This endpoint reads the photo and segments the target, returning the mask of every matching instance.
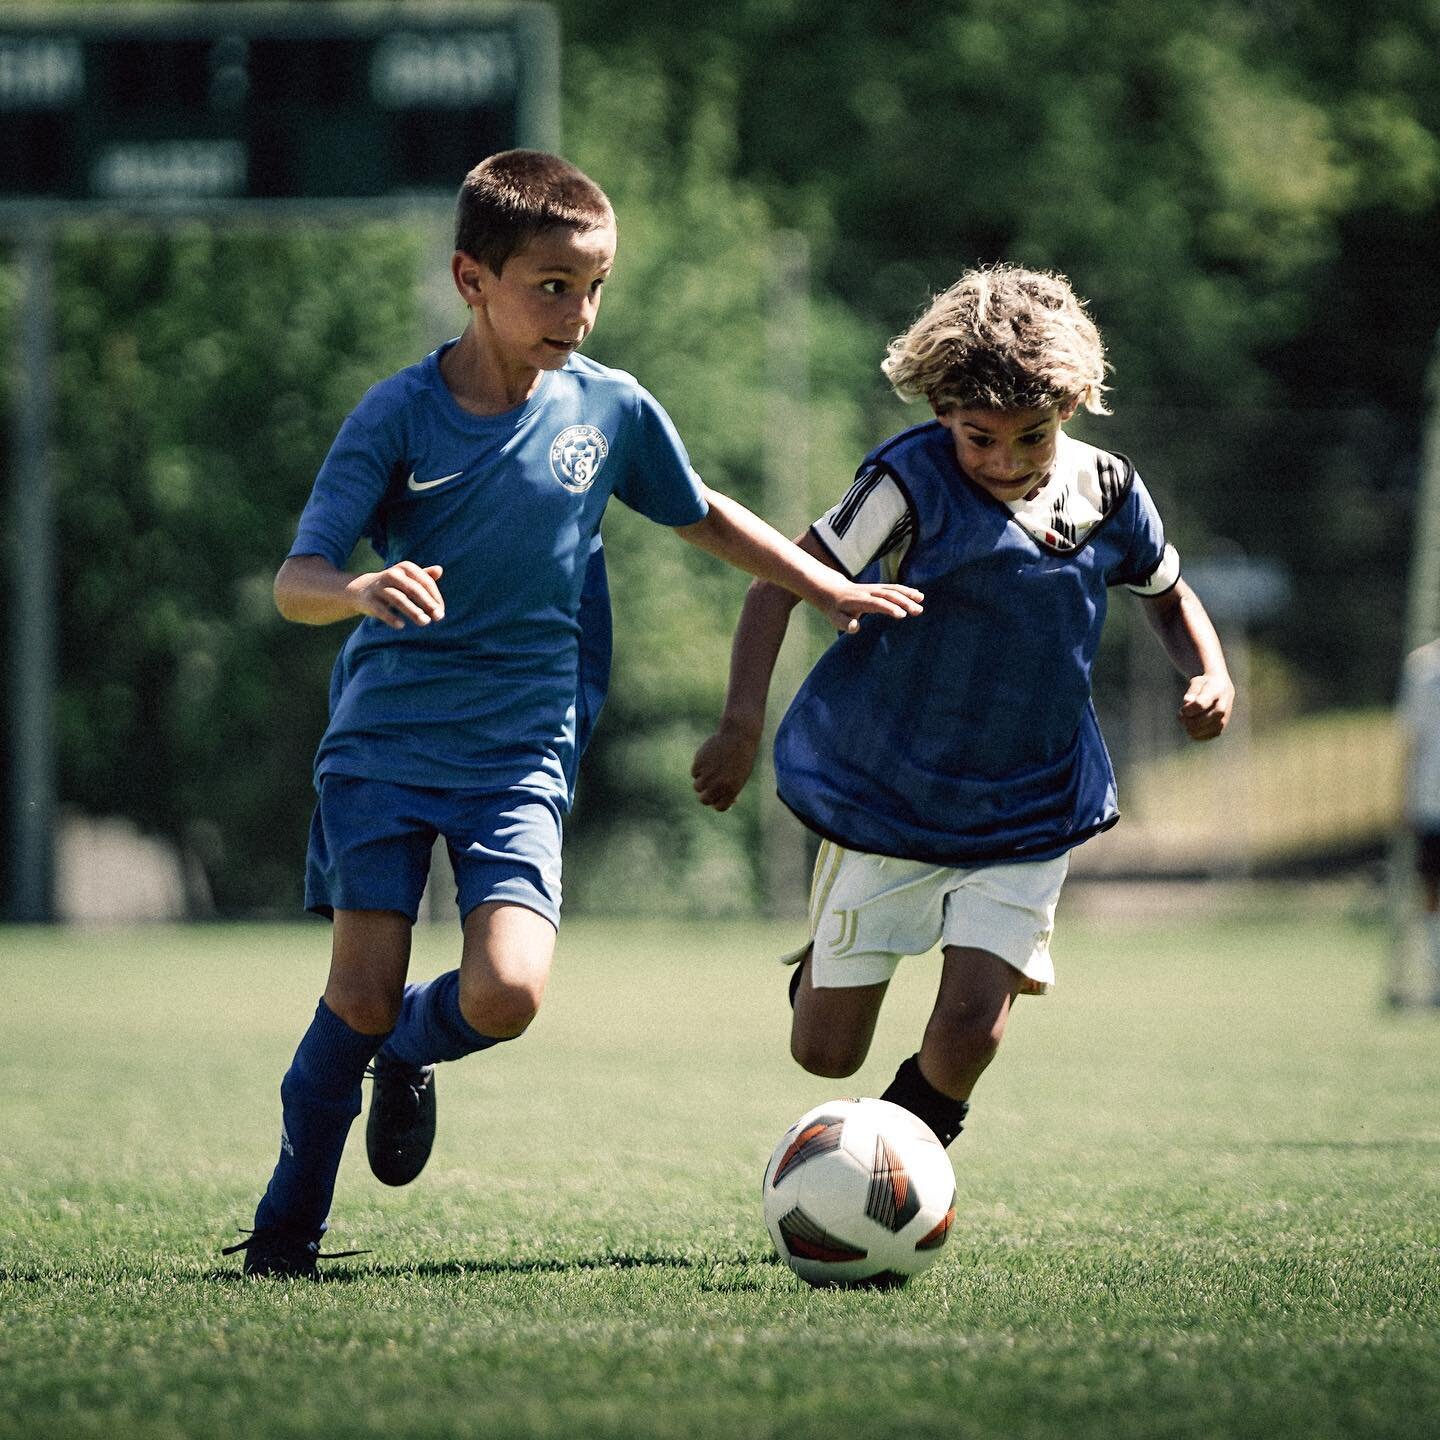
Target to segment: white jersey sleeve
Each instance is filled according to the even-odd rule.
[[[1173,545],[1166,543],[1160,563],[1147,580],[1140,584],[1126,586],[1132,593],[1142,596],[1153,596],[1161,594],[1173,587],[1180,577],[1180,562],[1178,553]]]
[[[894,579],[914,531],[914,517],[904,492],[889,472],[879,466],[862,470],[844,497],[811,526],[812,532],[851,579],[876,562],[880,562],[887,579]]]

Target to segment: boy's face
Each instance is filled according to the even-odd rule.
[[[961,469],[973,482],[1001,501],[1012,502],[1025,498],[1045,482],[1052,467],[1061,426],[1074,413],[1075,403],[1037,409],[996,411],[985,409],[950,409],[936,417],[952,435]]]
[[[485,264],[457,251],[453,268],[457,285],[497,360],[507,369],[558,370],[594,328],[603,284],[613,266],[617,237],[613,226],[579,232],[559,226],[541,232],[507,260],[498,276]]]

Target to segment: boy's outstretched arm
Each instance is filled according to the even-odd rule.
[[[708,488],[705,493],[710,509],[703,520],[677,529],[683,539],[760,579],[772,582],[815,606],[837,630],[852,633],[858,629],[858,617],[869,612],[899,619],[921,612],[922,594],[911,587],[893,584],[855,584],[830,565],[785,539],[779,532],[737,502]]]
[[[339,570],[320,554],[287,557],[276,576],[273,589],[277,608],[285,619],[319,626],[359,615],[371,615],[397,630],[409,624],[422,625],[444,618],[444,604],[438,583],[443,567],[424,567],[404,560],[375,573],[353,574]]]
[[[1217,633],[1197,595],[1181,578],[1171,589],[1156,597],[1138,596],[1147,620],[1156,633],[1173,665],[1189,681],[1177,717],[1191,739],[1201,741],[1218,737],[1227,724],[1234,704],[1235,693]]]
[[[731,808],[753,770],[763,731],[767,700],[774,669],[798,596],[777,584],[758,578],[749,586],[733,640],[725,705],[717,731],[698,748],[692,764],[692,778],[700,802],[721,812]],[[833,570],[834,566],[821,545],[808,533],[796,542],[800,550]]]

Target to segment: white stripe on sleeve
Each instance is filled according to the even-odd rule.
[[[886,554],[906,546],[913,528],[913,519],[903,492],[888,471],[872,468],[861,473],[843,499],[812,526],[820,539],[852,577]]]
[[[1133,593],[1144,596],[1155,596],[1163,593],[1175,585],[1180,575],[1180,563],[1178,554],[1173,545],[1167,543],[1158,566],[1148,579],[1141,584],[1126,586]]]

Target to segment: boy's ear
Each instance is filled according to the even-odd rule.
[[[1081,397],[1077,395],[1070,398],[1060,405],[1058,417],[1059,423],[1063,424],[1073,417],[1079,407]]]
[[[485,282],[494,278],[487,266],[466,252],[458,250],[453,253],[451,267],[453,280],[458,291],[468,306],[477,303],[482,299]]]

